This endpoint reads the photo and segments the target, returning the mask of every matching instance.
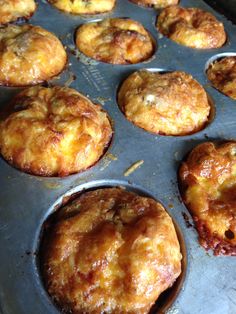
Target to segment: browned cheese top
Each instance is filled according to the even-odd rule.
[[[130,0],[130,1],[139,5],[146,6],[151,6],[157,9],[164,8],[171,5],[175,5],[178,4],[179,0]]]
[[[94,14],[106,12],[110,11],[114,8],[116,1],[117,0],[48,0],[49,2],[57,8],[63,11],[74,14]]]
[[[76,35],[76,44],[79,50],[87,56],[103,62],[115,64],[122,64],[137,63],[145,60],[151,57],[154,51],[154,45],[150,35],[139,22],[130,19],[116,18],[107,19],[97,22],[93,22],[85,24],[78,28]]]
[[[19,86],[32,85],[47,80],[60,73],[65,66],[67,59],[65,50],[58,38],[51,33],[40,27],[27,24],[23,25],[9,25],[0,29],[0,85]]]
[[[211,64],[210,65],[207,71],[207,76],[215,88],[216,88],[221,92],[226,95],[234,99],[236,99],[236,56],[230,56],[216,61]]]
[[[19,18],[28,18],[33,14],[36,9],[36,4],[34,0],[0,0],[0,24],[5,24],[16,20]]]
[[[180,169],[180,180],[183,190],[184,201],[195,219],[203,246],[208,249],[212,248],[216,254],[223,254],[236,255],[236,143],[230,142],[217,146],[211,142],[207,142],[197,146],[190,154],[186,162],[183,163]]]
[[[94,164],[103,154],[111,139],[112,131],[110,123],[107,115],[98,105],[94,105],[91,101],[73,89],[62,87],[47,88],[38,86],[29,88],[17,95],[13,102],[14,106],[12,113],[0,123],[0,151],[4,158],[13,165],[23,171],[38,175],[47,176],[51,176],[56,175],[63,176],[84,170]]]
[[[121,109],[129,120],[138,126],[150,132],[167,135],[184,135],[196,132],[203,128],[207,121],[210,111],[210,107],[206,93],[201,85],[188,74],[184,72],[177,71],[169,73],[152,72],[144,70],[140,70],[130,75],[123,83],[118,94],[118,102]]]
[[[226,35],[223,24],[218,21],[211,13],[195,8],[184,8],[177,6],[170,6],[162,11],[158,18],[157,23],[158,30],[164,35],[168,37],[179,44],[193,48],[207,49],[212,48],[217,48],[222,47],[226,40]]]
[[[162,292],[172,285],[181,272],[181,257],[180,248],[172,220],[160,203],[149,198],[140,196],[120,188],[104,188],[83,194],[70,204],[59,210],[48,228],[45,238],[42,263],[45,282],[48,291],[60,308],[69,313],[89,313],[94,314],[107,313],[122,314],[126,313],[139,314],[148,313],[150,308]]]

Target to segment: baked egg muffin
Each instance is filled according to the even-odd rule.
[[[45,176],[64,176],[84,170],[93,165],[103,154],[110,142],[112,135],[112,130],[110,122],[106,113],[100,106],[94,104],[87,98],[73,89],[57,86],[50,88],[38,86],[26,89],[17,95],[13,101],[10,112],[0,123],[0,151],[3,157],[11,164],[22,171],[36,175]]]
[[[95,314],[106,313],[115,314],[120,313],[147,314],[162,292],[172,286],[181,272],[181,257],[180,246],[172,220],[161,204],[150,198],[140,196],[120,188],[103,188],[83,193],[72,202],[58,210],[46,223],[43,243],[41,249],[41,263],[45,285],[48,292],[55,302],[64,313],[91,313]]]
[[[141,70],[131,74],[122,84],[118,92],[118,103],[120,108],[128,120],[147,131],[157,134],[168,135],[187,135],[199,131],[205,126],[209,119],[210,109],[211,109],[206,92],[200,84],[190,75],[184,72],[177,71],[173,72],[153,72],[145,70]]]
[[[226,35],[223,24],[220,22],[210,13],[197,8],[184,8],[177,6],[170,6],[162,11],[157,20],[157,27],[160,32],[164,35],[168,37],[172,40],[182,45],[187,46],[193,48],[203,49],[218,48],[224,45],[226,39]]]
[[[96,60],[108,63],[117,64],[129,64],[141,62],[151,57],[154,52],[155,48],[153,41],[150,35],[140,23],[131,19],[121,18],[112,18],[110,19],[106,19],[101,21],[88,23],[81,26],[77,29],[76,36],[76,45],[79,50],[87,56]]]
[[[199,235],[201,245],[207,250],[212,249],[215,255],[223,254],[224,255],[236,255],[236,142],[229,142],[219,145],[210,142],[206,142],[195,147],[190,154],[187,159],[182,165],[179,172],[180,184],[183,199],[193,218]]]
[[[171,5],[175,5],[178,4],[179,0],[129,0],[132,2],[142,6],[153,7],[157,9],[165,8],[166,7]]]
[[[207,70],[207,76],[210,81],[214,87],[224,94],[236,100],[236,56],[228,56],[230,57],[225,57],[214,62],[210,64]]]
[[[0,24],[4,24],[15,21],[20,18],[24,18],[26,19],[30,18],[35,11],[37,7],[35,1],[33,0],[26,0],[28,1],[22,0],[0,0]]]
[[[37,84],[50,79],[60,73],[66,65],[67,57],[64,47],[56,36],[41,27],[27,24],[23,25],[10,25],[0,28],[0,85],[11,86],[24,86]]]
[[[116,2],[116,0],[48,0],[52,5],[59,9],[68,13],[77,14],[94,14],[103,13],[111,11],[114,7]]]

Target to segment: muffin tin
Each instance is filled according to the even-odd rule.
[[[52,7],[45,1],[38,1],[38,10],[29,22],[41,26],[55,33],[67,47],[69,59],[67,67],[63,73],[48,84],[67,84],[88,96],[93,101],[102,104],[112,118],[114,131],[113,141],[105,156],[93,167],[84,172],[63,178],[42,178],[23,173],[0,159],[0,237],[1,259],[0,276],[1,280],[0,295],[0,314],[42,314],[46,313],[55,314],[59,312],[45,291],[41,279],[37,253],[40,241],[41,230],[45,220],[61,203],[68,196],[86,189],[105,186],[123,186],[140,194],[149,195],[162,203],[178,225],[183,235],[187,249],[187,261],[186,276],[179,294],[180,284],[168,297],[163,299],[164,305],[152,311],[155,313],[184,314],[212,313],[217,314],[236,314],[236,277],[234,257],[214,257],[211,252],[206,252],[198,243],[197,234],[187,211],[181,200],[178,188],[177,173],[181,161],[189,151],[199,143],[209,140],[224,140],[236,138],[236,106],[235,101],[215,90],[208,81],[204,70],[209,61],[221,56],[234,53],[236,48],[236,26],[217,13],[201,0],[181,0],[180,5],[188,7],[199,7],[213,13],[224,24],[228,37],[226,44],[221,48],[212,50],[198,50],[181,46],[162,36],[155,28],[156,17],[158,12],[153,9],[139,7],[127,0],[118,1],[116,7],[111,13],[97,16],[76,16],[63,13]],[[182,70],[188,72],[202,85],[213,100],[216,111],[214,119],[201,131],[191,135],[178,137],[153,135],[135,126],[124,117],[117,104],[117,90],[122,81],[131,73],[142,68],[157,69],[164,71]],[[74,43],[74,31],[80,24],[106,17],[129,17],[142,23],[157,42],[155,56],[146,62],[132,65],[114,65],[97,62],[84,56],[76,51]],[[0,87],[1,110],[19,89]],[[138,161],[143,161],[135,171],[127,174],[127,169]],[[176,296],[175,301],[167,311],[167,308]]]

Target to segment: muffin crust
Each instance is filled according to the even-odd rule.
[[[9,25],[6,27],[0,29],[0,84],[8,86],[20,86],[33,85],[50,79],[61,72],[65,66],[67,59],[66,53],[61,43],[57,37],[51,33],[40,27],[26,24],[24,25]]]
[[[160,32],[174,41],[182,45],[187,46],[193,48],[204,49],[217,48],[222,47],[226,40],[226,35],[223,24],[218,21],[211,13],[195,8],[184,8],[177,6],[172,6],[163,10],[159,16],[157,22],[157,27]]]
[[[29,88],[17,95],[13,102],[13,113],[9,114],[0,124],[0,151],[2,155],[9,163],[25,172],[43,176],[64,176],[84,170],[94,164],[103,154],[111,139],[112,131],[107,115],[98,105],[94,105],[90,100],[73,89],[61,87],[57,87],[47,88],[38,86]]]
[[[145,70],[140,70],[132,74],[123,82],[118,94],[118,103],[126,118],[138,126],[150,132],[166,135],[184,135],[193,133],[202,129],[207,122],[210,111],[210,107],[206,93],[200,84],[192,78],[192,76],[184,72],[177,71],[169,73],[152,72]]]
[[[62,310],[67,313],[91,313],[95,314],[106,313],[125,313],[140,314],[148,313],[151,307],[161,293],[172,285],[181,272],[181,256],[179,244],[172,220],[161,205],[152,199],[140,196],[120,188],[105,188],[84,193],[71,203],[59,210],[48,224],[43,249],[42,268],[46,286],[49,293]]]
[[[35,1],[33,0],[26,0],[28,1],[22,0],[0,0],[0,24],[4,24],[15,21],[20,18],[23,18],[28,19],[35,11],[37,7]]]
[[[224,94],[236,100],[236,56],[229,56],[231,57],[226,57],[219,60],[217,60],[211,64],[207,70],[207,76],[209,80],[210,80],[214,87]]]
[[[69,13],[76,14],[93,14],[102,13],[110,11],[114,8],[116,1],[117,0],[48,0],[52,5],[61,10]]]
[[[180,184],[182,191],[183,199],[186,205],[193,217],[199,236],[201,245],[207,250],[212,249],[215,255],[236,255],[236,142],[228,142],[224,144],[218,145],[211,142],[206,142],[194,148],[187,159],[182,165],[180,169]]]
[[[87,56],[102,62],[117,64],[125,64],[141,62],[151,57],[154,52],[154,45],[151,37],[149,34],[140,23],[130,19],[114,18],[110,19],[106,19],[98,22],[87,23],[78,28],[76,35],[76,44],[79,50]]]
[[[167,7],[171,5],[175,5],[178,4],[179,0],[130,0],[130,1],[139,5],[150,7],[153,7],[157,9],[161,9]]]

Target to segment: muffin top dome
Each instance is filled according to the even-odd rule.
[[[33,85],[50,79],[60,73],[65,66],[67,59],[66,53],[64,47],[56,36],[41,27],[26,24],[24,25],[10,25],[0,28],[0,85],[13,86],[20,86]]]
[[[218,48],[224,45],[226,39],[226,35],[223,24],[221,23],[210,13],[197,8],[185,8],[177,6],[171,6],[164,9],[159,16],[157,22],[157,26],[159,31],[164,35],[168,37],[179,44],[193,48],[203,49]]]
[[[161,205],[152,199],[132,193],[120,188],[104,188],[84,193],[71,203],[62,208],[45,224],[46,228],[45,239],[42,246],[42,267],[45,285],[50,295],[63,311],[70,313],[128,313],[143,314],[148,312],[161,293],[172,285],[181,272],[181,257],[180,248],[174,226],[170,217]]]
[[[35,11],[37,7],[35,1],[33,0],[0,0],[0,24],[4,24],[15,21],[20,18],[23,18],[28,19]]]
[[[207,76],[208,78],[211,82],[214,87],[224,94],[230,97],[231,98],[236,100],[236,56],[228,56],[216,61],[209,65],[208,69],[207,70]]]
[[[117,64],[129,64],[141,62],[151,57],[154,52],[154,45],[150,35],[139,22],[130,19],[120,18],[114,18],[110,19],[106,19],[101,21],[88,23],[79,27],[76,33],[76,44],[79,50],[87,56],[102,62]]]
[[[171,5],[175,5],[178,4],[179,0],[130,0],[130,1],[139,5],[151,7],[153,7],[157,9],[159,9],[167,7]]]
[[[102,156],[110,141],[112,136],[112,129],[107,114],[102,110],[100,106],[94,104],[87,98],[73,89],[58,86],[50,88],[38,87],[29,88],[21,92],[13,101],[13,112],[0,122],[0,151],[2,155],[9,163],[23,171],[37,175],[46,176],[64,176],[84,170],[91,166]]]
[[[195,147],[180,168],[180,184],[184,201],[186,205],[193,217],[198,231],[201,245],[206,249],[212,249],[215,255],[236,255],[236,142],[229,142],[219,145],[210,142],[206,142]]]
[[[117,0],[72,0],[48,0],[52,5],[59,9],[68,13],[77,14],[95,14],[102,13],[110,11],[114,8],[116,1]]]
[[[166,135],[187,135],[201,130],[207,123],[210,111],[210,107],[206,93],[201,85],[190,75],[184,72],[177,71],[168,73],[154,72],[144,70],[140,70],[130,75],[122,84],[118,94],[118,103],[126,118],[138,126],[150,132]]]

